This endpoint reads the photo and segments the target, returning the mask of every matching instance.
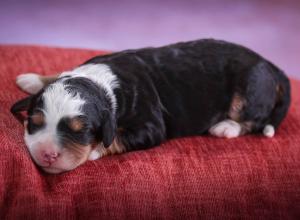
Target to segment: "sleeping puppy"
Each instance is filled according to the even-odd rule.
[[[27,111],[27,117],[23,120],[25,128],[25,142],[34,161],[47,173],[59,173],[74,169],[88,160],[95,160],[104,156],[154,147],[171,138],[200,135],[208,133],[214,136],[224,138],[233,138],[250,133],[262,133],[267,137],[272,137],[276,129],[287,113],[290,103],[290,84],[283,72],[271,63],[252,51],[241,46],[226,42],[209,39],[180,43],[158,48],[147,48],[120,52],[93,58],[72,70],[60,73],[54,76],[44,76],[30,73],[19,75],[16,80],[19,87],[32,95],[12,105],[11,112],[20,119],[21,111]]]

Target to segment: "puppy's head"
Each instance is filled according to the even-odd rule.
[[[27,116],[24,120],[25,133],[24,138],[29,151],[34,161],[45,171],[49,173],[59,173],[71,170],[83,163],[87,160],[94,145],[99,142],[103,143],[104,147],[108,147],[113,141],[115,134],[115,121],[111,110],[110,103],[106,96],[105,91],[103,91],[89,80],[84,78],[67,79],[63,78],[56,81],[40,91],[38,94],[30,96],[24,99],[19,101],[12,106],[11,111],[16,115],[23,111],[27,111]]]

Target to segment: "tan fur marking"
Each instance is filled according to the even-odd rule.
[[[125,146],[116,139],[118,138],[115,138],[112,144],[107,148],[106,148],[101,144],[100,143],[97,147],[97,149],[101,155],[100,157],[102,157],[116,154],[120,154],[126,152]]]
[[[111,155],[116,154],[120,154],[126,151],[126,150],[123,144],[115,138],[113,142],[107,149],[110,151]]]
[[[92,150],[91,145],[84,145],[73,143],[69,143],[64,146],[66,150],[72,153],[76,159],[77,160],[81,161],[86,159]]]
[[[81,119],[76,117],[74,118],[72,118],[68,124],[68,125],[72,130],[76,132],[81,130],[82,129],[84,125]]]
[[[31,120],[33,124],[40,126],[44,124],[45,120],[44,115],[42,112],[37,112],[35,113],[31,116]]]
[[[58,78],[59,74],[58,75],[46,76],[44,76],[40,75],[39,78],[42,82],[44,85],[45,86],[46,86],[51,83],[53,82]]]
[[[242,110],[245,104],[245,100],[238,94],[234,94],[231,104],[230,109],[228,114],[231,119],[235,121],[239,121],[240,119],[240,113]]]

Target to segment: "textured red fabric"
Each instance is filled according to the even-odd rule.
[[[105,158],[92,162],[88,162],[75,170],[64,174],[52,175],[42,173],[32,162],[23,141],[23,128],[9,112],[10,106],[18,99],[26,95],[15,86],[15,78],[18,74],[26,72],[36,72],[44,74],[53,74],[75,66],[93,56],[103,52],[95,51],[25,46],[0,46],[0,78],[1,82],[0,93],[0,219],[13,219],[26,217],[32,219],[67,219],[100,217],[104,219],[185,219],[300,219],[300,104],[300,82],[293,80],[292,85],[293,92],[292,106],[287,117],[273,139],[269,139],[261,136],[250,135],[230,140],[207,136],[186,138],[168,141],[160,146],[149,150],[133,152]]]

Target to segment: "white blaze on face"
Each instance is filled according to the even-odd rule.
[[[83,114],[81,109],[85,102],[80,96],[80,94],[73,93],[67,90],[67,85],[62,82],[58,82],[49,86],[46,90],[43,95],[44,106],[43,113],[45,114],[46,124],[50,126],[53,125],[57,125],[58,121],[62,118],[67,116],[68,117],[72,117]]]
[[[117,102],[116,97],[113,90],[119,87],[119,83],[116,76],[113,73],[109,66],[105,64],[86,64],[79,67],[78,67],[71,71],[64,72],[58,77],[70,76],[71,78],[82,77],[86,78],[97,84],[99,86],[105,91],[111,102],[112,106],[113,113],[115,113],[117,108]]]

